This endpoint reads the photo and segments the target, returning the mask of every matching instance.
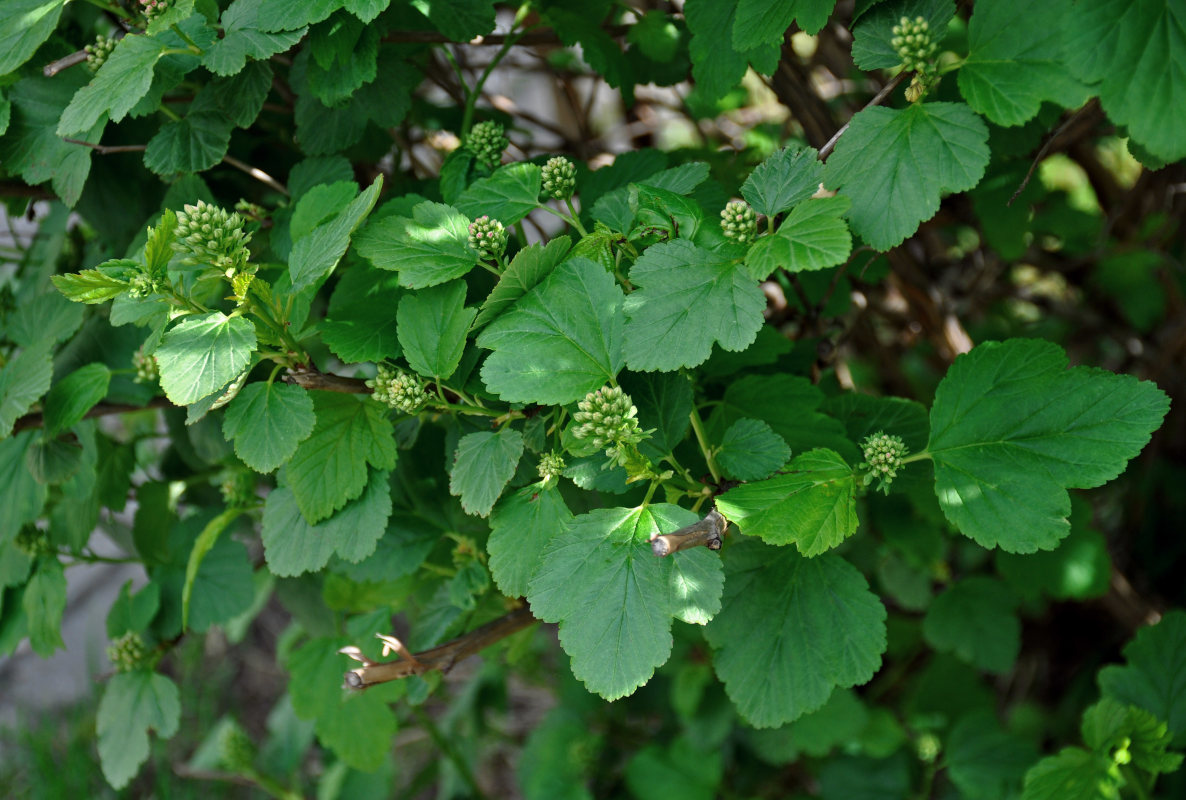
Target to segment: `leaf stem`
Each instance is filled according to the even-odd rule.
[[[530,3],[522,3],[519,8],[512,23],[512,33],[508,35],[503,44],[485,68],[472,89],[467,89],[466,105],[463,114],[462,128],[461,135],[464,140],[472,125],[476,103],[481,94],[481,90],[492,72],[506,55],[510,49],[528,30],[513,31],[513,29],[520,25],[530,9]],[[460,68],[456,69],[460,79]]]
[[[169,28],[188,45],[194,55],[200,55],[204,53],[204,50],[199,46],[186,34],[181,29],[178,24],[174,23]]]
[[[163,104],[161,104],[157,110],[173,121],[181,121],[181,116]]]
[[[565,204],[571,215],[571,223],[581,235],[583,237],[587,235],[587,232],[580,222],[579,215],[572,202],[571,198],[565,198]]]
[[[692,427],[710,473],[715,482],[719,483],[721,479],[721,473],[717,465],[711,448],[709,445],[705,431],[697,411],[694,407],[689,416]]]

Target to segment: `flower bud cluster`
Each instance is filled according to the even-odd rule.
[[[564,156],[557,156],[548,160],[541,169],[542,186],[543,192],[546,196],[557,199],[567,199],[573,196],[576,186],[576,166]]]
[[[748,204],[742,201],[730,201],[721,212],[721,227],[726,238],[743,244],[752,241],[757,236],[757,214]]]
[[[468,229],[469,233],[468,238],[469,244],[477,251],[483,260],[497,260],[505,251],[507,243],[507,234],[502,223],[486,215],[482,215],[472,222]]]
[[[130,279],[130,287],[127,293],[134,298],[142,298],[147,297],[155,293],[156,289],[155,283],[149,275],[144,273],[138,273]]]
[[[365,382],[372,389],[374,398],[390,407],[408,414],[416,414],[428,403],[429,397],[421,381],[415,375],[379,365],[376,377]]]
[[[618,387],[605,386],[588,394],[578,404],[578,410],[573,417],[575,425],[572,431],[575,438],[587,441],[595,447],[616,449],[624,444],[636,444],[646,437],[637,420],[637,410],[630,398]]]
[[[46,533],[30,525],[21,529],[15,538],[14,545],[20,551],[33,558],[37,558],[51,554],[53,548]]]
[[[865,461],[860,466],[867,471],[864,480],[865,485],[878,481],[880,490],[887,493],[890,484],[904,465],[904,458],[908,455],[909,451],[903,440],[898,436],[878,432],[865,438],[861,445]]]
[[[472,153],[479,162],[491,168],[498,166],[501,162],[503,152],[509,144],[503,125],[490,121],[474,124],[465,142],[466,148]]]
[[[106,651],[108,659],[119,673],[129,672],[146,666],[150,657],[150,652],[141,635],[133,631],[129,631],[113,641]]]
[[[537,468],[540,478],[548,485],[554,485],[562,473],[566,466],[565,461],[559,453],[551,452],[541,455]]]
[[[168,8],[168,0],[140,0],[141,12],[147,20],[151,20],[163,14]]]
[[[159,371],[155,356],[144,352],[143,346],[134,352],[132,356],[132,363],[135,373],[134,382],[140,384],[149,384],[156,383],[159,379]]]
[[[246,264],[248,257],[247,245],[251,237],[243,230],[244,220],[238,213],[229,213],[223,209],[200,200],[194,205],[185,205],[183,211],[177,214],[176,240],[173,245],[175,249],[184,254],[191,263],[206,263],[224,270],[229,278]]]
[[[912,20],[906,17],[901,18],[899,24],[892,28],[891,44],[902,61],[903,68],[909,71],[924,72],[929,69],[938,49],[938,43],[933,38],[927,22],[923,17],[917,16]]]
[[[117,41],[116,39],[98,35],[94,43],[85,46],[83,50],[87,53],[86,60],[86,64],[89,70],[93,73],[98,71],[105,62],[115,48]]]

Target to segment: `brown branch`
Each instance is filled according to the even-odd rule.
[[[711,550],[720,550],[722,543],[722,538],[728,523],[718,511],[713,509],[703,519],[668,534],[658,535],[650,540],[653,554],[658,557],[664,557],[678,551],[704,546]]]
[[[343,652],[361,662],[364,666],[345,672],[344,683],[346,688],[360,690],[376,685],[435,670],[447,672],[457,663],[495,643],[537,622],[528,607],[524,606],[440,646],[415,654],[408,653],[399,642],[391,637],[379,636],[386,642],[385,653],[390,648],[402,651],[404,659],[390,662],[375,662],[366,657],[355,647],[343,648]]]
[[[146,150],[146,145],[103,145],[84,141],[67,137],[63,137],[63,141],[91,148],[96,152],[101,155],[129,152],[141,152]]]
[[[25,197],[33,199],[55,199],[56,195],[52,192],[38,186],[31,186],[15,181],[0,181],[0,196],[7,197]]]
[[[84,62],[87,60],[88,55],[85,50],[80,50],[69,55],[46,64],[43,68],[43,75],[46,77],[53,77],[60,72],[66,69]]]
[[[355,394],[360,393],[371,393],[372,389],[366,385],[364,380],[323,373],[311,366],[303,368],[291,368],[283,378],[286,382],[298,385],[308,390],[316,390]]]
[[[148,410],[173,407],[172,403],[164,396],[153,397],[146,405],[118,404],[99,404],[93,407],[84,415],[84,419]],[[44,427],[44,417],[42,411],[23,415],[15,421],[12,433],[15,434],[25,430]]]
[[[1072,114],[1049,135],[1037,153],[1020,185],[1007,202],[1006,206],[1011,206],[1028,185],[1039,164],[1043,161],[1051,149],[1055,141],[1073,124],[1087,115],[1097,113],[1099,109],[1098,97],[1093,99]]]
[[[496,33],[477,37],[467,42],[457,42],[453,39],[435,31],[397,31],[389,33],[382,38],[382,42],[391,43],[464,44],[475,46],[500,46],[506,43],[508,39],[514,38],[516,45],[524,46],[539,45],[564,45],[556,31],[545,29],[518,34],[514,33]],[[602,29],[612,37],[617,38],[624,36],[630,29],[631,25],[611,25]]]
[[[861,110],[862,111],[877,105],[884,101],[910,73],[902,72],[888,82]],[[839,139],[849,127],[851,123],[851,117],[828,141],[819,151],[819,159],[824,162],[833,150]]]

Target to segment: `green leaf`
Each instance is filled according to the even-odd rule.
[[[157,175],[170,176],[179,173],[204,171],[219,163],[226,154],[234,124],[220,113],[206,112],[191,112],[184,118],[164,124],[149,141],[144,154],[144,164]]]
[[[508,227],[518,222],[537,208],[541,185],[541,170],[538,165],[526,162],[520,162],[500,167],[489,177],[476,180],[457,198],[455,205],[458,210],[472,219],[482,215],[487,215]]]
[[[508,597],[527,596],[530,581],[541,562],[544,550],[552,538],[563,533],[573,517],[557,488],[540,490],[536,484],[512,494],[494,508],[490,517],[491,532],[487,544],[490,571],[501,592]]]
[[[1043,102],[1051,101],[1068,108],[1079,107],[1087,98],[1087,91],[1069,73],[1062,61],[1067,11],[1065,4],[1055,3],[1036,5],[1020,0],[1006,0],[1002,2],[983,4],[976,8],[968,24],[968,56],[959,70],[958,81],[961,93],[970,106],[996,124],[1006,126],[1020,125],[1036,116]],[[1026,22],[1022,27],[1015,24],[1023,14]]]
[[[1021,800],[1120,800],[1119,779],[1112,771],[1113,763],[1111,758],[1076,747],[1067,747],[1055,755],[1044,758],[1026,772]]]
[[[81,421],[89,410],[106,396],[111,378],[111,373],[106,366],[100,363],[92,363],[76,370],[53,386],[46,397],[44,407],[45,426],[47,435],[54,436]]]
[[[254,325],[245,317],[229,317],[218,311],[187,317],[165,333],[155,353],[160,373],[161,386],[167,397],[177,405],[188,405],[219,391],[240,375],[250,362],[257,343]]]
[[[166,208],[161,217],[156,227],[148,229],[144,250],[144,260],[145,268],[149,274],[156,275],[163,274],[175,254],[172,244],[175,239],[175,231],[177,224],[177,217],[175,212],[171,209]]]
[[[307,391],[297,386],[273,382],[255,382],[244,387],[228,405],[222,424],[223,434],[228,440],[233,439],[236,455],[248,466],[259,473],[268,473],[285,463],[292,457],[300,443],[312,433],[316,419],[312,399]]]
[[[519,432],[509,428],[504,428],[496,433],[487,431],[468,434],[459,440],[450,474],[450,493],[460,497],[462,506],[467,513],[484,517],[488,515],[507,483],[514,474],[524,446],[523,437]]]
[[[170,739],[178,729],[181,708],[177,686],[167,676],[145,671],[114,674],[106,685],[99,706],[96,723],[99,755],[103,774],[112,787],[120,790],[130,782],[149,755],[148,731],[153,728],[161,738]]]
[[[453,41],[464,42],[491,32],[495,25],[495,12],[493,0],[451,0],[447,3],[433,2],[429,0],[412,0],[411,4],[432,21],[439,31]]]
[[[966,715],[952,728],[945,751],[948,773],[952,781],[968,800],[994,800],[1015,797],[1020,788],[1026,769],[1036,761],[1037,753],[1032,743],[1026,739],[1003,730],[993,712],[985,710]]]
[[[248,59],[265,59],[289,49],[304,37],[308,29],[300,25],[298,30],[270,33],[264,31],[259,24],[260,4],[240,1],[231,4],[223,13],[221,19],[224,36],[206,49],[202,56],[202,64],[214,74],[226,76],[235,75],[243,69]]]
[[[367,26],[355,17],[344,13],[339,13],[325,23],[314,26],[310,31],[308,45],[313,57],[308,64],[307,78],[310,89],[322,103],[329,107],[348,101],[362,86],[375,80],[377,73],[377,61],[380,33],[376,26]]]
[[[58,135],[67,136],[89,130],[99,122],[105,114],[113,123],[122,120],[149,90],[153,80],[154,67],[164,53],[167,45],[162,41],[147,35],[134,35],[121,38],[92,80],[76,93],[62,113],[57,129]]]
[[[147,584],[136,593],[132,593],[132,581],[128,580],[121,588],[108,613],[106,624],[107,637],[113,640],[130,631],[144,631],[156,615],[160,607],[160,584],[151,582]]]
[[[52,339],[44,339],[29,347],[22,348],[0,371],[0,439],[7,437],[12,433],[15,422],[49,389],[53,370],[50,354],[53,344]]]
[[[67,600],[67,583],[61,563],[54,557],[46,557],[38,560],[36,569],[24,589],[22,606],[27,618],[29,639],[33,651],[43,658],[49,658],[57,648],[66,648],[61,635],[62,620]]]
[[[651,246],[635,263],[629,276],[636,289],[624,300],[626,360],[631,369],[670,371],[703,363],[709,356],[714,342],[729,351],[742,351],[753,342],[762,323],[766,300],[756,282],[747,275],[743,266],[681,239]]]
[[[289,225],[290,236],[294,242],[306,236],[318,225],[341,212],[359,194],[359,187],[354,180],[344,180],[331,183],[315,185],[303,192],[299,199],[294,205]]]
[[[923,635],[927,642],[938,651],[952,652],[961,659],[985,671],[1003,674],[1011,669],[1019,654],[1021,626],[1015,611],[1018,602],[1007,587],[993,578],[974,576],[955,583],[932,601],[923,622]]]
[[[835,0],[739,0],[733,28],[733,46],[740,52],[766,44],[780,44],[792,22],[797,19],[800,28],[810,34],[818,33],[829,17],[835,4]]]
[[[1127,750],[1136,768],[1153,774],[1176,771],[1182,764],[1183,754],[1166,752],[1172,745],[1173,737],[1165,723],[1146,710],[1105,697],[1084,712],[1081,727],[1085,743],[1098,753],[1112,753],[1119,748]]]
[[[823,269],[845,262],[851,251],[851,236],[847,226],[841,218],[851,205],[847,197],[836,197],[811,199],[797,206],[779,226],[775,233],[761,237],[751,246],[746,257],[746,269],[754,280],[763,280],[780,267],[790,273]]]
[[[93,304],[105,302],[124,293],[129,287],[128,278],[141,271],[137,262],[125,259],[109,261],[97,268],[83,270],[79,272],[50,276],[54,286],[67,298],[75,302]]]
[[[425,201],[413,209],[413,219],[402,217],[388,217],[367,226],[356,242],[359,253],[378,268],[398,271],[401,285],[411,288],[423,288],[465,276],[477,262],[477,254],[468,243],[468,219],[451,206]]]
[[[541,722],[527,735],[515,772],[525,800],[595,800],[588,787],[588,770],[591,763],[596,763],[596,755],[590,755],[588,765],[572,757],[573,753],[596,754],[600,747],[600,738],[576,713],[562,705],[553,708]]]
[[[1182,675],[1186,675],[1186,612],[1177,610],[1169,612],[1156,625],[1142,628],[1123,650],[1127,663],[1123,666],[1107,666],[1099,672],[1097,679],[1103,695],[1125,704],[1133,705],[1146,710],[1167,723],[1170,730],[1179,741],[1186,732],[1186,697],[1181,688]]]
[[[373,183],[331,220],[318,225],[307,235],[295,241],[289,260],[289,270],[294,290],[298,291],[314,284],[332,271],[345,253],[350,241],[351,235],[372,209],[382,188],[383,179],[381,174]]]
[[[37,76],[22,79],[10,88],[11,118],[7,132],[0,140],[0,159],[7,172],[18,174],[30,185],[50,181],[53,191],[69,206],[77,205],[91,168],[92,149],[65,141],[56,130],[63,109],[81,83],[81,73],[76,71],[47,78]],[[100,115],[84,133],[71,137],[90,142],[99,142],[107,119]]]
[[[841,456],[830,450],[816,449],[798,456],[786,466],[786,472],[769,479],[736,487],[718,498],[717,509],[746,534],[759,537],[771,544],[781,545],[794,543],[802,556],[815,556],[837,546],[856,530],[858,522],[855,503],[855,482],[852,469]]]
[[[255,599],[255,589],[252,560],[243,544],[228,537],[220,539],[203,559],[192,583],[192,601],[189,607],[188,626],[190,630],[202,632],[217,624],[226,624],[250,609]]]
[[[329,392],[312,392],[317,423],[313,433],[298,446],[286,469],[288,484],[304,519],[313,525],[329,517],[333,512],[360,495],[368,483],[368,465],[380,470],[394,469],[397,456],[393,429],[386,416],[386,409],[368,397]]]
[[[878,6],[862,17],[859,25],[853,27],[852,57],[855,64],[863,70],[890,69],[901,65],[901,57],[892,44],[893,28],[903,16],[912,19],[921,16],[928,22],[929,30],[942,39],[955,13],[955,3],[950,0],[900,0]],[[1018,31],[1011,31],[1010,36],[1018,35]]]
[[[12,72],[30,58],[38,48],[54,31],[66,0],[8,0],[4,10],[8,23],[0,27],[0,76]]]
[[[1186,139],[1180,134],[1186,126],[1186,11],[1179,3],[1168,0],[1085,0],[1066,10],[1063,24],[1066,34],[1065,57],[1071,72],[1098,92],[1102,106],[1111,120],[1126,127],[1133,139],[1154,155],[1169,163],[1186,156]]]
[[[374,362],[399,356],[401,352],[393,306],[397,306],[403,292],[398,283],[398,276],[372,267],[361,261],[351,265],[340,278],[330,301],[327,318],[319,326],[324,343],[345,363]]]
[[[417,372],[426,377],[443,380],[451,376],[460,362],[466,342],[466,335],[478,310],[464,307],[467,286],[464,281],[457,280],[406,295],[400,300],[397,315],[399,340],[408,363]]]
[[[531,402],[560,405],[574,402],[610,381],[622,367],[622,292],[611,275],[588,259],[574,258],[563,263],[485,329],[476,340],[479,346],[493,350],[482,366],[481,375],[486,386],[507,402]]]
[[[785,464],[790,457],[790,448],[766,423],[751,419],[740,419],[732,424],[723,437],[716,459],[720,466],[733,478],[745,481],[759,480],[767,477]]]
[[[82,448],[76,443],[61,439],[47,439],[43,438],[32,442],[26,453],[26,465],[34,478],[39,482],[45,484],[56,484],[64,482],[76,473],[82,465]]]
[[[485,326],[509,308],[520,298],[544,280],[567,255],[572,244],[568,236],[559,236],[550,240],[546,245],[536,244],[523,248],[516,254],[483,304],[473,324],[475,330]]]
[[[322,21],[344,5],[343,0],[260,0],[255,4],[258,11],[258,24],[261,30],[272,31],[285,31],[292,30]]]
[[[654,455],[656,461],[670,453],[684,440],[689,426],[693,403],[692,385],[687,376],[676,373],[622,373],[620,384],[633,401],[638,410],[638,418],[643,429],[654,432],[639,445],[644,454]]]
[[[27,467],[26,457],[36,435],[34,431],[27,431],[10,438],[0,440],[0,531],[13,534],[26,524],[33,521],[39,516],[46,501],[47,487],[36,480]]]
[[[740,188],[740,194],[758,214],[772,217],[790,209],[812,197],[819,188],[824,165],[818,159],[818,152],[813,148],[792,144],[775,152],[755,168]]]
[[[185,578],[182,593],[182,626],[183,630],[189,627],[190,607],[194,583],[204,559],[213,547],[224,529],[245,510],[240,508],[229,508],[209,521],[195,540],[187,562]]]
[[[948,521],[983,546],[1019,553],[1053,549],[1069,530],[1070,502],[1066,488],[1094,488],[1115,477],[1146,444],[1168,409],[1168,398],[1154,384],[1088,367],[1067,368],[1067,356],[1058,345],[1038,340],[1013,340],[985,343],[958,357],[937,389],[931,413],[930,451],[935,466],[935,490]]]
[[[853,116],[848,131],[841,137],[824,169],[824,183],[853,200],[849,215],[853,230],[874,248],[884,251],[898,244],[938,211],[942,194],[970,190],[980,181],[989,160],[988,131],[982,120],[964,103],[916,103],[905,109],[868,108]],[[876,150],[876,159],[868,156]]]
[[[704,632],[714,651],[714,667],[741,716],[756,728],[779,726],[823,706],[836,687],[848,687],[867,682],[879,668],[886,643],[886,611],[859,571],[834,553],[806,559],[790,548],[774,548],[749,539],[729,547],[724,558],[726,583],[722,609]]]
[[[344,763],[362,772],[373,772],[389,762],[392,743],[398,728],[397,720],[386,699],[377,694],[352,693],[317,716],[315,724],[318,739]],[[339,676],[344,670],[338,669]]]
[[[683,9],[691,38],[689,49],[696,90],[710,100],[716,100],[738,85],[745,74],[749,61],[770,60],[771,55],[776,62],[780,48],[774,44],[763,44],[759,48],[747,50],[735,50],[733,33],[738,11],[737,3],[714,0],[687,0]]]
[[[352,563],[360,562],[375,551],[379,539],[383,536],[392,508],[387,471],[372,468],[363,492],[330,517],[316,524],[310,524],[302,514],[293,491],[287,488],[274,489],[267,497],[263,516],[262,539],[269,570],[276,576],[288,577],[321,570],[334,554]]]
[[[633,797],[639,800],[665,800],[676,797],[686,800],[712,800],[721,796],[720,787],[723,774],[723,754],[718,750],[702,751],[700,741],[684,735],[664,745],[648,744],[632,756],[625,769],[625,779]]]
[[[675,506],[657,503],[643,508],[599,509],[575,518],[562,536],[555,536],[544,551],[542,563],[531,583],[528,598],[534,613],[545,621],[559,622],[559,641],[572,660],[572,672],[591,691],[611,700],[628,695],[648,681],[655,669],[666,661],[672,649],[671,624],[672,617],[712,616],[719,602],[721,566],[718,556],[704,548],[683,551],[666,558],[655,558],[648,542],[653,536],[672,531],[696,521],[699,516]],[[689,570],[716,577],[714,582],[702,584],[693,596],[678,596],[688,586],[684,576]]]
[[[858,740],[871,721],[871,714],[854,692],[848,689],[835,689],[822,707],[815,711],[802,716],[792,723],[778,728],[746,731],[746,738],[763,760],[775,765],[797,761],[802,753],[818,758],[828,756],[834,749],[848,745]]]
[[[390,5],[390,0],[344,0],[344,7],[364,22],[371,22]]]

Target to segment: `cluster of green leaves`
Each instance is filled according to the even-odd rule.
[[[829,157],[795,141],[773,149],[744,175],[715,173],[710,158],[638,150],[594,171],[579,163],[575,203],[541,197],[543,157],[492,165],[466,144],[481,86],[464,87],[462,108],[436,108],[414,90],[434,59],[433,38],[461,43],[495,28],[494,1],[176,0],[150,21],[121,3],[95,3],[130,29],[89,82],[80,67],[45,78],[39,66],[67,54],[110,17],[52,0],[14,0],[21,22],[0,35],[0,162],[7,174],[50,187],[59,200],[26,258],[4,322],[0,385],[0,652],[26,639],[43,656],[60,647],[68,565],[96,559],[90,541],[99,521],[150,578],[138,593],[126,588],[108,616],[107,636],[140,635],[150,654],[107,681],[98,715],[98,756],[112,786],[126,786],[149,755],[149,730],[167,739],[179,726],[178,688],[157,666],[177,638],[221,626],[238,639],[273,595],[295,618],[278,652],[291,677],[273,737],[287,736],[284,719],[305,720],[341,770],[382,771],[401,717],[439,688],[435,676],[343,696],[341,647],[366,641],[405,614],[413,651],[438,645],[522,603],[557,628],[573,677],[609,701],[670,681],[670,707],[687,737],[639,751],[624,770],[631,792],[647,798],[675,774],[694,796],[714,796],[723,766],[703,754],[739,729],[758,758],[774,764],[849,748],[819,771],[823,797],[845,797],[858,774],[868,796],[906,796],[914,783],[907,740],[933,778],[938,734],[950,783],[966,798],[1139,796],[1179,765],[1186,715],[1177,691],[1186,619],[1177,611],[1129,645],[1127,665],[1100,672],[1101,702],[1083,715],[1082,742],[1041,760],[1028,739],[998,724],[977,672],[1007,674],[1019,659],[1021,607],[1098,595],[1109,554],[1072,499],[1119,476],[1166,416],[1169,397],[1148,381],[1069,363],[1062,346],[1036,337],[986,341],[955,359],[926,404],[812,383],[799,350],[765,321],[768,286],[801,280],[826,304],[856,248],[890,251],[934,217],[945,194],[967,192],[983,211],[985,238],[1004,254],[1044,222],[1000,211],[1023,154],[1006,134],[1039,135],[1051,113],[1097,100],[1150,167],[1186,157],[1183,95],[1186,48],[1175,3],[979,1],[964,21],[950,0],[859,1],[851,23],[853,64],[868,73],[899,67],[891,30],[904,15],[951,33],[933,70],[959,74],[855,114]],[[628,99],[636,84],[695,81],[691,105],[722,104],[749,68],[774,74],[788,26],[818,33],[835,11],[832,0],[687,0],[681,13],[628,14],[613,4],[542,0],[522,6],[501,57],[534,18]],[[577,701],[555,711],[526,744],[522,774],[529,797],[577,785],[606,744],[586,724],[595,713]],[[252,241],[238,270],[196,256],[176,230],[196,200],[241,208]],[[452,125],[464,143],[445,157],[437,179],[384,178],[375,167],[391,149],[387,129]],[[630,395],[645,439],[609,450],[582,442],[573,419],[583,398],[608,384]],[[656,559],[648,541],[701,519],[710,501],[734,526],[723,551],[694,548]],[[893,711],[852,690],[924,653],[932,661],[904,706]],[[276,794],[299,765],[264,771],[229,722],[210,735],[228,743],[219,763]],[[910,448],[884,498],[871,496],[862,440],[883,431]],[[379,366],[424,389],[423,407],[394,411],[369,394]],[[485,216],[511,233],[506,257],[485,258],[470,241],[469,224]],[[751,242],[722,230],[719,213],[737,194],[762,220]],[[145,145],[115,176],[82,145],[130,141]],[[270,148],[267,182],[237,184],[222,171]],[[90,240],[59,275],[70,206],[84,219]],[[114,405],[163,406],[169,446],[161,456],[156,411],[128,412],[116,426],[94,421]],[[528,243],[527,217],[563,225],[549,240]],[[512,657],[548,658],[538,639],[511,639]],[[156,366],[160,386],[132,381],[133,356]],[[536,472],[542,458],[564,461],[561,479]],[[968,695],[957,701],[924,696],[929,685]],[[1156,58],[1136,55],[1133,42],[1156,42]],[[601,24],[630,20],[622,42]]]

